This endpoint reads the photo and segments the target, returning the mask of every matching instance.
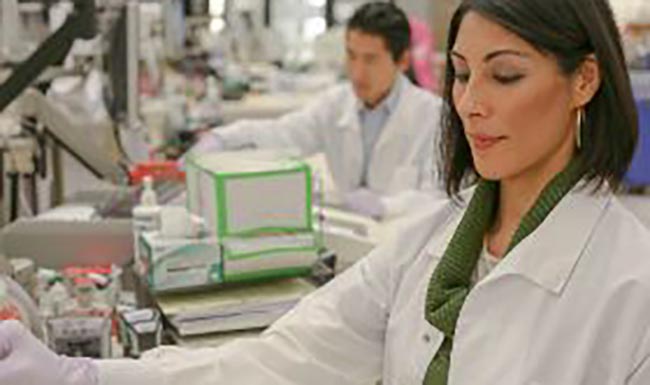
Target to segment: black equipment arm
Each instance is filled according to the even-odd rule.
[[[53,34],[47,38],[29,58],[18,66],[12,73],[9,79],[0,86],[0,113],[27,88],[32,84],[45,69],[52,65],[62,62],[72,47],[75,39],[92,39],[97,33],[95,18],[95,0],[75,0],[73,13],[69,15],[64,24]]]

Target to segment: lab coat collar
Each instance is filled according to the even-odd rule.
[[[428,254],[435,258],[442,258],[446,249],[454,234],[460,222],[469,202],[476,188],[472,187],[459,194],[461,200],[450,200],[448,204],[451,205],[453,214],[452,214],[444,227],[441,227],[442,231],[436,233],[428,244],[427,248]]]
[[[362,100],[356,97],[356,109],[360,116],[366,113],[377,110],[385,110],[388,115],[392,114],[396,109],[399,103],[404,81],[406,81],[406,77],[402,74],[398,74],[395,79],[390,92],[376,107],[372,110],[365,106]]]
[[[488,276],[478,283],[476,287],[482,286],[508,275],[519,275],[555,294],[560,294],[568,281],[586,246],[598,222],[612,198],[612,193],[601,191],[593,194],[588,187],[578,186],[565,196],[536,230],[518,244],[495,268]],[[439,236],[434,238],[431,243],[430,254],[435,257],[441,258],[461,219],[471,195],[467,194],[458,214],[449,223]]]
[[[361,135],[361,117],[364,112],[362,111],[369,111],[355,93],[352,84],[349,82],[349,91],[354,97],[355,103],[354,108],[347,108],[337,121],[337,127],[342,130],[350,130]],[[393,114],[399,107],[402,96],[409,80],[405,76],[400,74],[397,78],[388,97],[381,102],[376,108],[385,108],[389,115],[386,125],[389,123]],[[381,135],[380,139],[385,135]]]
[[[612,193],[601,191],[591,194],[589,189],[579,185],[571,192],[564,197],[541,225],[510,252],[502,262],[503,266],[497,266],[492,277],[488,276],[485,280],[494,279],[510,273],[521,275],[551,292],[559,295],[568,281],[577,263],[584,253],[587,244],[606,208],[612,200]]]
[[[399,97],[394,100],[395,104],[394,109],[389,116],[386,122],[382,132],[373,150],[373,158],[377,154],[376,159],[387,159],[386,154],[380,155],[385,146],[400,137],[404,137],[409,143],[414,130],[410,127],[405,127],[405,122],[409,122],[409,108],[413,106],[407,106],[406,101],[400,103],[400,99],[404,99],[408,94],[408,99],[413,100],[410,96],[416,88],[412,85],[408,79],[401,75]]]

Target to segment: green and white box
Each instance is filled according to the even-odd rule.
[[[296,233],[313,231],[312,202],[312,179],[310,167],[304,162],[292,160],[251,159],[240,153],[215,153],[189,157],[187,167],[188,207],[190,212],[205,218],[209,231],[220,240],[230,237],[238,237],[272,233]]]
[[[308,275],[318,258],[321,242],[314,229],[312,206],[312,171],[306,163],[277,156],[276,152],[252,152],[218,153],[195,156],[188,159],[187,176],[189,211],[205,219],[209,233],[217,239],[221,247],[221,269],[223,282],[250,281],[281,277]]]
[[[221,248],[216,238],[166,238],[161,236],[159,232],[147,232],[140,235],[139,244],[142,259],[145,265],[146,278],[150,288],[155,292],[175,290],[218,284],[224,282]]]
[[[240,238],[234,237],[227,238],[222,241],[222,247],[223,278],[225,282],[232,282],[270,278],[301,276],[310,274],[314,264],[317,262],[320,248],[320,241],[315,232],[300,233]]]

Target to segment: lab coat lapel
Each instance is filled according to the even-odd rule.
[[[348,101],[345,101],[346,105],[342,110],[342,114],[336,123],[337,135],[341,135],[341,147],[338,153],[337,159],[330,159],[330,164],[336,164],[337,167],[331,167],[331,172],[338,186],[342,193],[350,191],[359,185],[362,176],[363,158],[363,146],[361,136],[361,127],[357,107],[356,98],[352,90],[350,90],[351,96]]]
[[[451,202],[453,211],[453,218],[441,229],[436,234],[428,244],[428,251],[430,255],[438,259],[441,259],[459,224],[476,189],[476,187],[474,186],[462,191],[459,195],[459,199]]]
[[[513,274],[521,276],[550,292],[559,295],[570,278],[571,274],[583,253],[585,247],[598,222],[611,200],[611,194],[602,192],[593,195],[577,186],[573,191],[566,195],[542,223],[537,230],[521,241],[487,277],[477,285],[475,289],[488,285],[504,276]]]
[[[384,180],[379,183],[386,191],[390,190],[389,185],[395,169],[400,163],[403,153],[406,149],[402,149],[402,143],[412,143],[413,126],[415,122],[412,116],[409,116],[409,101],[414,100],[411,96],[413,91],[414,86],[405,79],[403,83],[400,98],[395,110],[391,114],[373,150],[372,161],[369,168],[369,177],[375,180],[381,176]]]
[[[466,299],[457,322],[450,371],[450,384],[459,385],[473,384],[480,380],[500,378],[502,384],[519,384],[521,374],[517,368],[523,368],[525,356],[519,353],[525,350],[526,341],[521,341],[521,336],[529,334],[535,320],[527,319],[535,314],[512,312],[530,301],[539,301],[546,293],[550,296],[560,296],[577,264],[584,253],[584,249],[611,199],[610,195],[603,194],[592,196],[586,191],[574,189],[559,203],[542,224],[507,255],[490,274],[473,287]],[[490,356],[490,349],[501,345],[505,351],[518,353],[501,359]],[[469,362],[473,365],[470,374],[464,364]],[[503,378],[504,372],[508,378]]]
[[[602,191],[592,195],[589,190],[578,186],[563,199],[559,203],[537,229],[522,241],[497,265],[493,271],[471,290],[476,290],[508,275],[519,275],[554,294],[560,294],[567,282],[601,216],[611,201],[613,195]],[[441,258],[466,208],[467,203],[473,193],[473,189],[462,194],[463,200],[458,209],[459,213],[454,221],[443,230],[435,242],[431,242],[431,255]]]

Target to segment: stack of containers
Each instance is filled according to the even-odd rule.
[[[215,237],[221,246],[220,265],[222,282],[233,282],[306,275],[310,273],[322,244],[321,239],[314,227],[312,211],[312,177],[310,168],[306,163],[294,160],[278,159],[258,154],[252,157],[250,153],[217,153],[190,157],[187,164],[188,211],[204,218],[211,236]]]

